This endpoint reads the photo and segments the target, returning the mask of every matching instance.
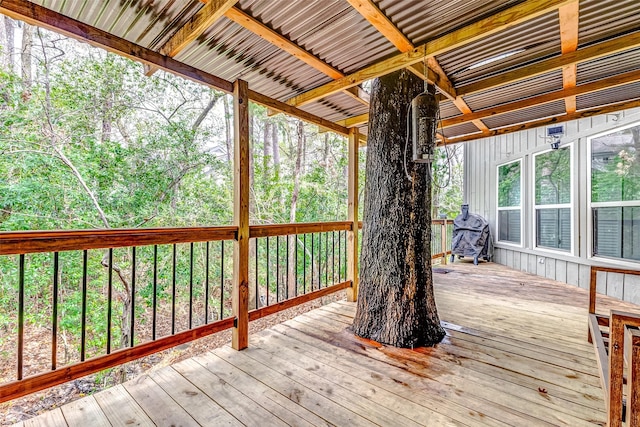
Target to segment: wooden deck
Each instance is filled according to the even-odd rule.
[[[345,302],[334,303],[252,336],[249,349],[240,352],[224,347],[149,374],[26,421],[23,425],[79,425],[83,426],[134,425],[189,426],[193,425],[306,426],[362,426],[377,425],[400,426],[471,426],[604,425],[605,417],[603,397],[592,347],[587,341],[587,291],[492,264],[457,263],[434,274],[440,315],[449,333],[438,347],[407,350],[389,348],[354,337],[348,330],[356,305]],[[629,308],[604,297],[600,306]]]

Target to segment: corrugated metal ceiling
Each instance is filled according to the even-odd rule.
[[[557,70],[527,80],[521,81],[486,91],[464,96],[464,99],[472,110],[476,110],[483,109],[503,104],[553,91],[562,89],[563,85],[562,70]]]
[[[349,74],[398,53],[397,49],[345,0],[240,0],[235,6],[345,74]],[[331,78],[228,19],[221,18],[177,56],[177,60],[230,81],[240,78],[247,80],[251,89],[280,100],[284,100],[330,82]],[[553,11],[438,56],[437,60],[457,88],[517,68],[525,70],[528,65],[560,54],[560,33],[558,13]],[[36,3],[156,51],[205,4],[198,0],[159,0],[149,1],[81,0],[77,1],[35,0]],[[416,46],[520,3],[525,0],[453,0],[445,2],[425,2],[417,0],[372,0]],[[618,35],[640,30],[640,7],[637,0],[579,0],[579,45],[584,46]],[[561,89],[563,76],[558,70],[475,94],[465,95],[464,99],[472,110],[487,108]],[[578,64],[577,85],[626,72],[640,69],[640,47],[615,55]],[[333,121],[366,113],[367,106],[342,93],[337,93],[304,106],[304,110]],[[560,101],[483,119],[489,128],[501,127],[563,113],[564,103]],[[578,97],[578,108],[585,108],[637,97],[638,83]],[[441,101],[441,117],[448,118],[463,114],[449,99]],[[446,135],[459,135],[478,132],[470,122],[446,130]],[[473,66],[494,56],[525,49],[507,58],[477,66]]]
[[[476,21],[506,8],[522,2],[524,0],[456,0],[427,2],[423,1],[416,1],[380,0],[374,2],[385,14],[407,37],[415,46],[457,29],[469,23],[469,17],[473,17]]]
[[[640,82],[637,82],[629,84],[582,95],[576,97],[576,105],[578,110],[579,110],[602,106],[627,100],[640,99]]]

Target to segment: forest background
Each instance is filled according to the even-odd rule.
[[[233,215],[232,196],[233,121],[231,96],[161,71],[147,77],[141,64],[0,15],[0,231],[74,229],[212,226],[231,224]],[[257,224],[300,222],[342,221],[347,220],[347,139],[282,114],[269,116],[265,108],[250,104],[250,223]],[[82,270],[77,253],[61,254],[59,303],[60,364],[77,362]],[[15,349],[17,286],[17,257],[0,257],[0,383],[12,380]],[[28,334],[34,338],[51,326],[51,253],[28,256],[25,274]],[[438,151],[434,171],[433,218],[456,216],[462,201],[462,146],[454,145]],[[104,308],[105,254],[93,250],[88,259],[89,293],[89,357],[105,345]],[[121,274],[116,308],[123,315],[112,332],[122,346],[127,346],[130,301],[127,275]],[[136,321],[144,325],[149,307],[149,287],[140,286]],[[128,251],[113,255],[121,271],[127,272],[132,260]],[[221,301],[225,298],[224,277],[230,278],[231,259],[216,272],[222,277]],[[364,189],[366,150],[360,149],[360,188]],[[178,263],[178,276],[187,274],[188,267]],[[210,317],[223,318],[226,314],[224,306]],[[166,289],[160,288],[160,299],[167,297]],[[141,267],[137,275],[150,274]]]

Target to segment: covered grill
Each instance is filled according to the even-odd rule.
[[[453,222],[453,229],[451,254],[451,262],[453,262],[456,255],[460,258],[466,257],[473,257],[474,264],[478,265],[478,259],[482,257],[487,261],[491,261],[493,253],[493,244],[489,224],[482,216],[468,212],[468,204],[462,205],[462,213],[455,218]]]

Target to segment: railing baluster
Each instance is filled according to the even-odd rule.
[[[136,283],[136,248],[135,245],[132,249],[132,267],[131,286],[131,290],[130,325],[130,346],[133,347],[134,345],[135,319],[135,305]]]
[[[190,260],[189,283],[189,317],[188,324],[189,324],[188,328],[192,330],[193,312],[193,267],[194,257],[193,259],[194,244],[192,241],[190,244]]]
[[[295,257],[294,255],[295,261],[295,291],[294,289],[295,294],[293,295],[298,296],[298,243],[297,245],[298,239],[297,235],[298,234],[294,235],[294,239]]]
[[[328,263],[329,245],[328,246],[329,240],[329,236],[328,232],[325,232],[325,258],[324,256],[325,262],[325,287],[329,286],[328,277],[329,265]]]
[[[220,312],[218,321],[224,318],[224,241],[221,241],[221,263],[220,286]]]
[[[338,230],[338,282],[342,282],[341,265],[342,267],[341,259],[342,253],[341,255],[341,251],[342,243],[341,245],[342,239],[341,241],[342,232]]]
[[[332,231],[332,284],[336,284],[335,271],[335,231]]]
[[[318,263],[318,289],[321,289],[322,267],[322,234],[320,231],[318,234],[318,257],[317,255]]]
[[[205,247],[205,305],[205,318],[204,320],[205,324],[208,324],[209,302],[209,267],[210,243],[211,242],[207,241]]]
[[[306,294],[306,234],[307,233],[303,234],[303,294]]]
[[[107,354],[111,354],[112,316],[113,276],[113,250],[111,247],[108,251],[108,293],[107,300],[108,298],[107,315]]]
[[[17,358],[18,356],[17,365],[17,379],[20,380],[23,378],[23,361],[24,339],[24,299],[25,255],[20,253],[19,260],[19,278],[18,301],[18,350]]]
[[[279,302],[280,298],[279,288],[280,270],[280,261],[279,246],[280,236],[276,236],[276,301]]]
[[[311,233],[311,284],[310,291],[313,291],[314,287],[314,237],[315,233]]]
[[[289,250],[290,236],[286,234],[286,264],[285,262],[286,268],[285,273],[286,277],[285,294],[285,299],[289,299]]]
[[[266,239],[266,245],[267,243],[266,250],[266,305],[269,306],[269,291],[270,275],[269,277],[270,269],[270,255],[269,251],[270,247],[270,240],[268,236]]]
[[[171,318],[172,318],[171,325],[171,334],[174,335],[175,333],[175,320],[176,308],[175,304],[176,296],[176,283],[177,277],[176,279],[177,257],[177,248],[176,244],[173,244],[172,253],[172,295]]]
[[[51,356],[52,364],[52,370],[55,370],[57,365],[57,341],[58,319],[57,320],[58,312],[58,290],[59,282],[58,278],[59,268],[59,253],[54,251],[53,279],[53,290],[52,301],[53,305],[52,310],[52,352]]]
[[[87,265],[88,251],[83,249],[82,284],[81,323],[81,343],[80,360],[83,361],[85,360],[86,340],[86,313],[87,285]]]
[[[258,259],[258,247],[259,239],[257,238],[253,240],[255,240],[255,308],[258,309],[259,307],[259,275],[258,264],[259,266]]]
[[[153,282],[152,311],[152,340],[156,340],[157,332],[157,265],[158,245],[154,245],[153,258]]]

